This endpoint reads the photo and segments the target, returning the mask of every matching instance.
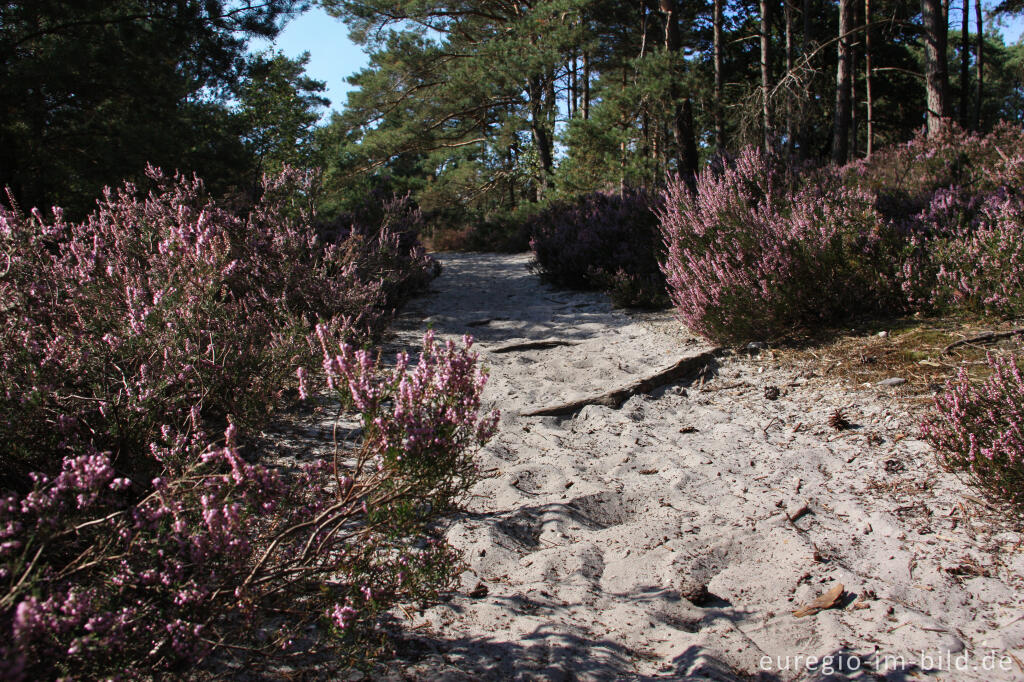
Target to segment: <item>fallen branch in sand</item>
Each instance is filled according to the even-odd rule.
[[[576,413],[587,405],[603,405],[617,409],[631,397],[638,394],[647,393],[657,388],[703,371],[713,363],[716,356],[721,353],[722,348],[717,347],[696,355],[683,358],[672,365],[653,374],[602,394],[570,402],[522,413],[523,416],[562,416]]]
[[[467,322],[465,326],[470,327],[479,327],[488,325],[493,322],[508,321],[509,318],[503,317],[488,317],[490,318],[485,318],[474,320]]]
[[[1018,328],[1016,329],[1000,332],[988,332],[954,342],[946,346],[942,352],[943,355],[960,346],[987,341],[995,341],[1015,336],[1024,334],[1024,328]]]
[[[518,342],[492,348],[486,349],[488,352],[498,354],[529,350],[539,350],[557,347],[578,345],[579,342],[561,339],[550,338],[536,341]]]

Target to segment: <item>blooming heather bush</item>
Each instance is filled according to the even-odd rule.
[[[343,243],[362,246],[362,256],[357,259],[360,275],[369,280],[382,278],[381,288],[389,302],[400,303],[440,273],[440,265],[427,254],[419,239],[424,227],[424,216],[408,194],[401,196],[386,193],[383,187],[373,189],[367,200],[358,210],[345,213],[328,223],[319,226],[320,235],[327,243]]]
[[[1009,188],[1001,188],[986,195],[971,194],[960,187],[935,191],[928,208],[914,217],[907,240],[908,246],[899,281],[909,301],[918,308],[930,312],[947,312],[965,310],[979,314],[1008,318],[1024,315],[1024,196],[1012,194]]]
[[[881,263],[892,239],[867,193],[841,187],[829,173],[816,173],[802,190],[778,163],[760,151],[749,147],[730,165],[720,171],[706,170],[700,174],[694,194],[678,178],[669,184],[659,216],[668,254],[663,267],[671,298],[682,321],[695,331],[715,340],[737,341],[778,337],[799,329],[831,322],[883,304],[890,299],[892,284]]]
[[[151,442],[164,446],[161,431],[183,432],[197,410],[204,419],[224,419],[229,413],[242,426],[259,424],[289,384],[299,360],[314,355],[313,325],[321,320],[336,332],[344,327],[366,339],[387,321],[393,304],[389,296],[410,281],[427,276],[427,259],[422,253],[396,259],[397,241],[387,226],[373,239],[348,239],[323,245],[303,214],[292,209],[284,198],[301,192],[308,179],[292,171],[267,183],[265,199],[243,218],[230,214],[204,197],[201,182],[149,172],[156,189],[142,198],[132,185],[106,193],[96,212],[82,223],[68,223],[57,208],[49,218],[0,207],[0,248],[8,259],[0,283],[4,312],[0,325],[0,487],[26,488],[30,470],[56,473],[64,456],[109,452],[113,466],[142,486],[158,469],[149,451]]]
[[[945,391],[936,397],[937,414],[930,415],[922,425],[923,435],[934,444],[944,465],[951,470],[966,473],[973,482],[996,498],[1012,504],[1019,510],[1024,509],[1024,378],[1021,373],[1019,359],[1014,357],[1000,358],[989,356],[988,365],[993,373],[979,385],[972,383],[965,368],[961,368],[956,377],[947,383]]]
[[[971,195],[986,195],[1002,187],[1024,187],[1024,169],[1019,150],[1024,149],[1024,130],[1012,124],[1002,122],[988,135],[966,132],[953,125],[947,126],[940,135],[930,138],[922,131],[907,143],[880,150],[869,159],[854,162],[841,169],[847,185],[876,194],[878,208],[887,217],[900,223],[926,209],[936,191],[944,191],[951,187],[959,187]]]
[[[846,183],[877,194],[876,207],[895,225],[904,241],[899,283],[910,307],[930,313],[946,313],[964,310],[977,314],[1012,317],[1022,312],[1021,285],[1024,281],[1020,235],[1024,225],[1024,195],[1020,194],[1024,181],[1024,133],[1018,126],[1003,124],[987,135],[969,134],[952,126],[932,140],[923,135],[842,169]]]
[[[476,479],[471,452],[492,435],[498,415],[477,419],[484,378],[467,348],[436,344],[428,334],[418,362],[400,355],[396,369],[382,369],[364,352],[343,344],[337,353],[329,353],[328,329],[320,327],[327,381],[346,394],[362,413],[366,433],[362,448],[288,473],[250,464],[240,455],[233,424],[220,445],[208,441],[194,420],[185,434],[166,432],[151,453],[163,470],[141,496],[135,483],[119,475],[108,454],[67,456],[56,476],[35,475],[32,491],[0,497],[0,677],[11,680],[117,675],[140,676],[183,662],[196,662],[223,645],[266,651],[293,650],[293,637],[311,638],[310,623],[339,637],[343,652],[357,659],[380,637],[373,629],[378,616],[396,603],[428,599],[450,584],[459,568],[456,553],[437,537],[431,521],[450,507]]]
[[[530,221],[531,245],[540,272],[551,281],[564,286],[608,289],[615,303],[627,306],[656,306],[665,304],[665,283],[659,267],[661,248],[655,212],[659,200],[640,190],[630,190],[623,195],[601,192],[584,195],[575,201],[556,203],[535,216]]]

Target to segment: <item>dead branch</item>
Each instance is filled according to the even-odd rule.
[[[558,416],[574,414],[587,405],[603,405],[617,409],[632,396],[643,393],[648,393],[654,389],[699,373],[708,368],[722,351],[720,346],[699,354],[682,358],[675,363],[648,376],[602,394],[566,403],[543,408],[523,413],[523,416]]]
[[[1024,334],[1024,328],[1019,328],[1000,332],[987,332],[954,342],[946,346],[942,352],[943,355],[947,354],[952,350],[958,347],[975,343],[995,341]]]
[[[556,347],[578,345],[579,342],[561,339],[550,338],[536,341],[518,342],[492,348],[487,350],[491,353],[499,354],[506,353],[529,350],[539,350],[548,349]]]

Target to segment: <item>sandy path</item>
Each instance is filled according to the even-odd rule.
[[[964,485],[936,468],[927,444],[915,439],[915,421],[889,389],[844,387],[777,367],[769,354],[722,359],[712,379],[701,385],[673,385],[630,400],[619,409],[591,406],[570,417],[522,417],[521,412],[607,390],[708,346],[682,333],[666,316],[631,317],[611,309],[603,296],[552,289],[527,272],[528,255],[447,255],[431,293],[414,301],[398,322],[392,347],[413,345],[428,323],[443,337],[472,333],[491,376],[485,398],[504,413],[500,431],[479,457],[486,477],[448,536],[467,556],[464,593],[410,621],[418,660],[403,667],[401,677],[464,679],[740,679],[761,674],[766,679],[825,679],[828,668],[809,669],[797,656],[847,656],[847,667],[873,668],[894,680],[929,671],[939,679],[1024,679],[1024,651],[1021,537],[960,507]],[[800,619],[791,612],[840,582],[847,591],[837,607]],[[563,339],[574,344],[505,354],[487,351],[514,341]],[[858,427],[838,434],[826,425],[828,415],[839,406]],[[769,384],[781,388],[781,398],[769,401],[763,391]],[[487,596],[472,598],[467,593],[482,580]]]

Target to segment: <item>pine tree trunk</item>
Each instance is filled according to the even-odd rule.
[[[811,0],[803,0],[802,5],[803,23],[801,39],[801,56],[806,58],[810,49],[809,45],[812,37],[812,23],[811,19],[812,5]],[[808,114],[801,117],[799,135],[799,153],[802,158],[808,158],[810,155],[810,146],[809,141],[812,136],[811,132],[813,127],[812,120]]]
[[[927,134],[929,138],[937,136],[945,127],[950,117],[947,54],[948,25],[946,21],[941,0],[922,0],[923,35],[925,43],[925,74],[927,117]]]
[[[974,129],[980,131],[982,122],[983,88],[984,40],[982,9],[980,0],[975,0],[976,28],[976,100],[974,123]]]
[[[569,84],[568,103],[567,107],[568,111],[568,116],[570,120],[574,119],[578,108],[578,88],[577,77],[578,65],[575,51],[571,58],[569,66]]]
[[[850,50],[851,0],[839,0],[838,57],[836,79],[836,93],[833,134],[832,153],[832,161],[836,164],[842,164],[846,162],[848,157],[848,141],[850,126],[850,86],[851,82],[850,65]]]
[[[541,77],[533,77],[531,81],[529,90],[531,119],[530,121],[533,140],[541,166],[542,173],[539,179],[540,195],[547,187],[549,178],[553,169],[553,139],[549,133],[548,124],[549,115],[545,100],[549,91],[547,85]]]
[[[584,120],[589,120],[590,116],[590,61],[588,53],[584,52],[582,56],[583,68],[583,72],[582,77],[583,81],[582,86],[582,116]]]
[[[853,37],[857,27],[862,27],[861,12],[862,7],[857,0],[849,0],[850,4],[851,24],[850,30],[849,45],[850,101],[850,137],[848,149],[847,160],[856,158],[858,153],[858,143],[860,119],[858,114],[857,75],[857,61],[859,40]]]
[[[960,62],[959,121],[962,128],[967,129],[969,125],[969,25],[969,0],[962,0],[961,27]]]
[[[786,74],[787,79],[792,76],[793,68],[793,43],[792,39],[793,25],[792,11],[789,0],[784,0],[785,46]],[[787,154],[792,155],[794,147],[793,106],[792,97],[786,97],[786,119],[785,126],[786,146]]]
[[[720,153],[725,150],[725,143],[724,126],[722,112],[722,0],[714,0],[713,9],[713,47],[714,69],[713,114],[715,131],[716,151]]]
[[[626,131],[629,125],[624,111],[620,123],[622,131],[622,138],[620,142],[620,170],[619,193],[620,197],[625,196],[626,186],[627,152],[626,137]],[[624,92],[628,84],[626,67],[623,65],[621,84]]]
[[[873,152],[873,139],[874,135],[873,124],[873,117],[872,68],[871,35],[872,31],[871,24],[872,20],[870,0],[864,0],[865,32],[865,90],[866,112],[866,157],[870,158]]]
[[[683,178],[692,188],[697,171],[696,144],[692,121],[692,105],[688,96],[683,103],[679,103],[680,94],[676,78],[672,77],[669,94],[674,106],[673,133],[678,151],[678,171]],[[660,0],[660,9],[665,15],[666,28],[665,33],[665,50],[672,55],[678,55],[680,48],[680,37],[678,23],[677,0]]]
[[[812,31],[811,14],[811,0],[803,0],[802,10],[803,14],[803,25],[801,49],[801,54],[806,56],[808,49],[808,44],[810,40]]]
[[[760,8],[760,61],[761,83],[763,148],[767,150],[771,147],[772,126],[769,95],[770,97],[770,82],[769,65],[770,51],[769,0],[759,0]]]

